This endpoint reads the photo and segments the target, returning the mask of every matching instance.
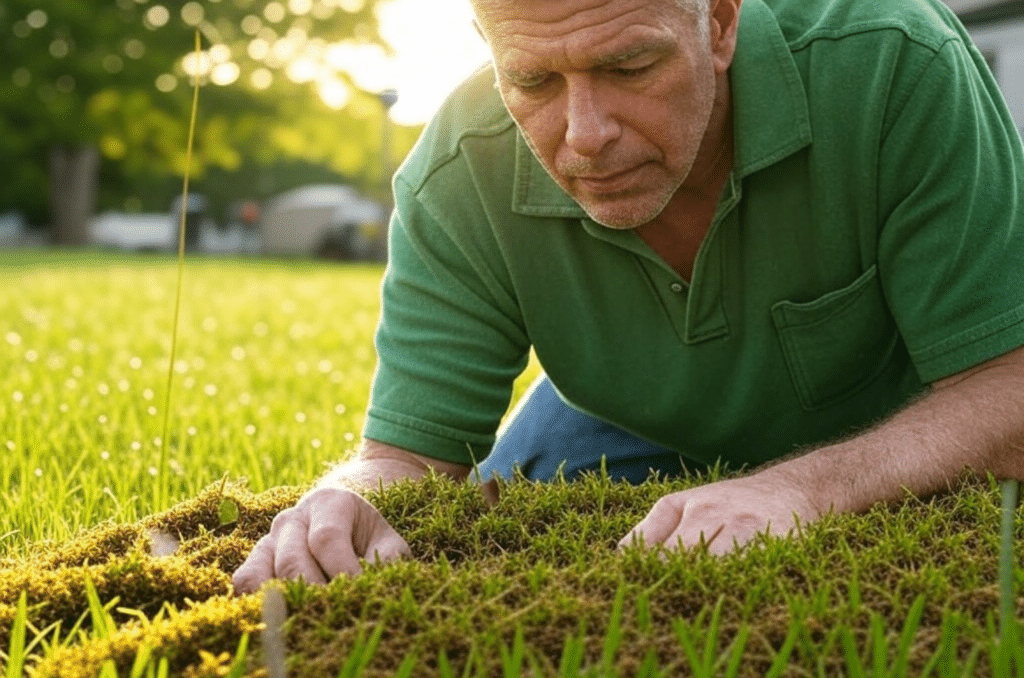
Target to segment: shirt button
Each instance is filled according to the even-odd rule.
[[[681,283],[677,282],[673,282],[670,286],[671,291],[675,293],[681,293],[685,287]]]

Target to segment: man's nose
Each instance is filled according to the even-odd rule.
[[[621,133],[621,126],[610,113],[592,82],[585,77],[578,79],[570,78],[567,83],[566,92],[566,125],[565,142],[570,149],[584,157],[596,157],[611,142],[618,138]]]

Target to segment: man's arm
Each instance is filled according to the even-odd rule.
[[[360,449],[353,458],[336,466],[316,483],[314,490],[324,487],[341,487],[356,490],[371,490],[378,489],[382,482],[385,487],[401,480],[420,478],[428,474],[432,468],[439,474],[447,475],[456,480],[463,480],[467,478],[472,467],[427,457],[406,450],[373,440],[364,439]]]
[[[832,445],[765,470],[787,476],[790,482],[811,491],[811,501],[820,511],[859,512],[880,501],[896,500],[904,496],[903,488],[920,497],[945,489],[947,483],[968,469],[980,474],[990,472],[999,479],[1024,479],[1024,347],[934,383],[931,392],[902,410],[877,428],[844,442]]]
[[[276,578],[293,579],[302,578],[311,583],[324,583],[340,574],[358,574],[362,569],[359,560],[364,558],[383,562],[411,554],[408,544],[360,494],[401,480],[422,478],[432,470],[462,481],[468,476],[471,467],[430,458],[372,440],[365,440],[356,457],[332,469],[295,506],[280,513],[274,520],[269,534],[260,539],[242,566],[234,573],[233,583],[236,594],[256,591],[265,581]]]
[[[828,512],[860,512],[878,502],[900,500],[908,491],[922,497],[944,489],[967,469],[980,475],[989,472],[998,478],[1024,480],[1024,347],[934,383],[930,392],[877,427],[858,436],[767,467],[749,475],[663,496],[650,512],[619,544],[624,547],[637,540],[642,544],[691,547],[705,541],[712,553],[723,553],[752,539],[758,533],[787,534],[795,525],[797,516],[806,525]]]

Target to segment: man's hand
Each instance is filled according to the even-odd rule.
[[[340,574],[355,575],[363,571],[359,559],[384,562],[411,555],[409,545],[385,520],[375,508],[354,491],[333,487],[322,487],[308,494],[295,506],[280,513],[273,521],[270,533],[259,541],[244,563],[232,576],[235,594],[254,592],[267,580],[276,578],[291,579],[301,578],[310,583],[323,584]]]
[[[803,492],[777,475],[765,472],[741,478],[727,480],[663,496],[647,515],[619,544],[620,549],[636,543],[649,548],[663,546],[669,549],[695,547],[703,539],[712,554],[721,555],[750,541],[758,533],[788,535],[796,525],[795,514],[804,525],[820,517],[820,512]]]

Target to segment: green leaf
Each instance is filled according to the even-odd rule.
[[[228,498],[224,498],[220,503],[218,510],[219,519],[221,527],[237,523],[239,516],[239,508],[236,502]]]

